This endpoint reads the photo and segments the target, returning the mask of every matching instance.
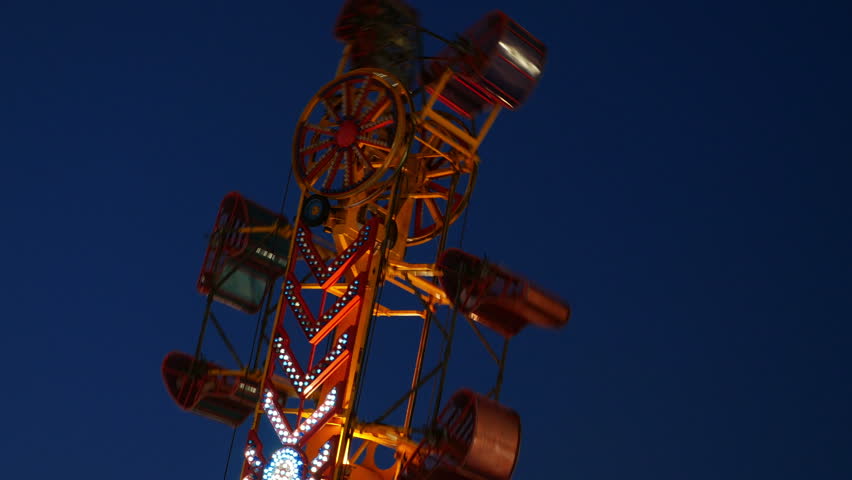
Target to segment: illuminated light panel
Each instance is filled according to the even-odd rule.
[[[241,480],[260,480],[263,469],[266,463],[266,460],[262,453],[263,449],[262,443],[254,431],[250,431],[248,437],[243,453],[244,457],[244,465],[243,472],[245,473]]]
[[[359,305],[366,284],[367,274],[363,272],[355,278],[344,293],[317,319],[313,315],[301,294],[301,287],[291,272],[285,282],[283,295],[307,339],[313,344],[319,343],[351,310]]]
[[[306,309],[306,303],[301,294],[301,287],[291,272],[288,276],[284,286],[284,297],[291,309],[305,335],[309,339],[319,332],[321,326],[307,307]]]
[[[314,427],[319,424],[334,412],[337,402],[337,387],[330,390],[322,403],[314,410],[310,416],[302,421],[294,431],[291,431],[289,424],[280,412],[277,406],[277,395],[272,390],[266,389],[263,408],[266,415],[280,440],[283,445],[296,445],[308,438],[313,432]]]
[[[296,437],[292,436],[289,425],[286,420],[280,412],[277,406],[277,396],[272,390],[266,389],[264,397],[263,409],[281,443],[286,445],[296,443]]]
[[[540,68],[535,65],[532,61],[530,61],[524,53],[515,47],[499,40],[498,44],[505,54],[513,60],[515,65],[526,71],[533,78],[540,76],[541,72]]]
[[[325,336],[343,320],[353,309],[359,305],[363,297],[363,292],[367,277],[366,271],[354,279],[342,296],[337,299],[334,304],[325,311],[319,321],[321,327],[319,331],[311,335],[308,335],[308,340],[315,345],[324,339]]]
[[[339,254],[328,265],[322,258],[313,244],[310,231],[300,224],[294,237],[297,246],[302,256],[317,280],[325,288],[337,281],[343,271],[364,254],[367,246],[372,244],[375,234],[377,219],[373,219],[363,226],[357,238],[344,251]]]
[[[251,478],[256,480],[258,474],[260,474],[266,461],[262,453],[263,446],[259,441],[249,437],[244,452],[244,457],[247,465],[251,471],[244,478]]]
[[[300,480],[304,478],[305,468],[305,464],[302,453],[292,447],[286,446],[274,452],[269,465],[264,469],[263,476],[263,480]]]
[[[347,348],[350,337],[350,330],[340,336],[334,346],[325,357],[315,364],[306,375],[296,360],[294,354],[290,348],[286,333],[275,337],[273,345],[273,350],[284,373],[299,395],[303,398],[311,393],[316,386],[315,381],[327,371],[333,371],[329,367],[333,365],[336,360],[346,358],[349,352]]]
[[[308,418],[303,421],[292,435],[299,438],[307,438],[317,424],[319,424],[334,411],[337,402],[337,387],[330,389],[323,402]]]
[[[329,459],[331,455],[331,450],[336,443],[336,438],[333,438],[325,443],[320,449],[316,457],[311,462],[308,475],[307,480],[317,480],[319,475],[329,463]]]

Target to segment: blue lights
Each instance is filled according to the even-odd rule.
[[[292,447],[285,446],[275,452],[269,464],[263,472],[263,480],[300,480],[304,478],[305,470],[305,463],[301,452]]]

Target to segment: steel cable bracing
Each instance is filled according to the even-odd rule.
[[[200,358],[202,346],[214,299],[215,292],[237,271],[237,267],[242,266],[248,258],[248,254],[244,252],[236,259],[237,261],[233,268],[228,271],[216,282],[208,295],[204,315],[197,343],[192,371],[196,365],[195,361]],[[292,179],[292,167],[288,171],[288,176],[279,212],[279,216],[284,216],[287,197]],[[224,243],[219,243],[214,256],[213,264],[217,264],[223,252],[224,247]],[[278,228],[280,225],[276,223],[276,228],[268,232],[260,241],[264,241],[274,235],[278,235]],[[214,230],[213,235],[220,235],[224,232],[215,232]],[[219,328],[220,334],[224,332]]]
[[[371,304],[366,306],[370,311],[370,321],[367,329],[365,343],[365,350],[362,357],[359,377],[353,386],[354,392],[360,392],[365,381],[368,363],[374,337],[373,333],[376,325],[375,306],[381,304],[385,284],[384,277],[387,255],[390,245],[387,234],[382,244],[379,257],[378,276],[376,281],[378,286],[376,294]],[[394,222],[392,216],[396,210],[399,199],[400,187],[403,180],[403,175],[398,175],[393,186],[393,193],[388,205],[388,211],[387,226]],[[345,427],[343,438],[349,438],[352,431],[352,420],[356,418],[358,408],[360,405],[361,395],[355,395],[350,415]],[[400,164],[398,171],[401,171],[408,157],[407,154]],[[413,130],[407,141],[413,141]]]
[[[438,365],[424,377],[420,379],[420,371],[415,375],[416,383],[411,390],[399,399],[373,423],[378,423],[382,421],[423,385],[431,380],[436,374],[445,369],[445,363]],[[389,246],[387,240],[383,245],[380,257],[379,278],[377,279],[378,289],[376,297],[370,308],[374,309],[375,305],[380,305],[383,296],[385,283],[384,278],[387,253]],[[375,328],[375,317],[374,310],[371,314],[371,322],[368,329],[367,347],[364,354],[362,374],[356,384],[356,391],[360,391],[365,381],[368,361],[374,337],[373,333]],[[389,208],[388,225],[393,221],[392,216],[396,209],[396,205],[399,200],[399,188],[402,177],[397,178],[396,184]],[[451,185],[445,218],[449,219],[458,182],[458,177],[454,177]],[[438,249],[438,256],[445,249],[448,236],[449,222],[444,222]],[[360,403],[360,394],[355,399],[352,414],[353,419]],[[351,432],[351,422],[347,422],[347,429]],[[431,316],[431,310],[427,310],[427,318]],[[445,331],[445,340],[450,340]],[[407,418],[406,425],[410,422]]]
[[[433,408],[433,413],[428,422],[430,425],[434,424],[438,414],[450,356],[454,333],[455,325],[458,309],[456,305],[453,305],[449,328],[446,336],[441,363],[440,376],[436,386],[437,390],[437,394],[434,399]],[[442,254],[445,249],[449,230],[452,208],[459,177],[457,176],[453,178],[449,191],[446,210],[447,214],[445,218],[447,219],[442,226],[442,230],[438,248],[438,257]],[[462,227],[462,240],[466,226],[466,222],[468,209],[465,209],[465,216]]]
[[[249,365],[244,368],[242,364],[237,357],[232,345],[227,339],[219,323],[213,318],[215,325],[242,369],[247,373],[254,370],[259,362],[259,358],[262,351],[264,333],[270,313],[270,307],[272,295],[271,290],[266,299],[265,304],[258,313],[251,345],[249,352]],[[233,448],[238,427],[233,427],[223,474],[223,480],[227,479],[231,457],[233,453]],[[288,171],[288,176],[278,216],[284,216],[287,197],[292,177],[292,167]],[[206,325],[206,320],[208,315],[212,316],[211,307],[213,292],[237,269],[232,269],[223,280],[217,283],[215,287],[208,296],[207,308],[205,314],[205,322],[202,328]],[[264,235],[263,240],[278,234],[278,227]],[[201,343],[203,339],[203,329],[202,335],[199,339],[196,356],[200,353]]]

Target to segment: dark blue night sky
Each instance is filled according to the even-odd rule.
[[[483,164],[468,215],[463,248],[506,265],[572,302],[575,316],[563,331],[525,330],[512,342],[502,400],[522,415],[525,437],[515,479],[852,479],[852,254],[852,115],[850,58],[852,10],[847,2],[592,2],[412,0],[426,26],[450,37],[493,9],[502,9],[550,46],[543,82],[522,109],[502,114],[480,151]],[[340,1],[296,2],[46,2],[0,1],[0,147],[5,275],[1,290],[5,326],[0,345],[7,376],[0,398],[6,416],[0,458],[3,478],[219,479],[224,471],[231,429],[177,409],[159,378],[160,361],[171,350],[192,351],[205,304],[194,285],[219,200],[234,189],[275,210],[281,204],[290,166],[290,143],[298,116],[315,91],[332,79],[342,47],[331,34]],[[371,397],[391,401],[403,392],[414,337],[389,327],[373,344]],[[477,385],[482,354],[468,337],[454,351],[453,383]],[[223,324],[250,332],[255,319],[232,316]],[[294,215],[296,184],[292,184],[286,210]]]

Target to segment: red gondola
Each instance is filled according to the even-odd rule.
[[[441,94],[440,100],[458,113],[469,118],[484,110],[490,105],[499,104],[513,110],[525,101],[537,85],[542,72],[546,56],[546,46],[501,11],[495,11],[490,13],[465,32],[462,38],[465,44],[448,48],[427,66],[424,82],[429,92],[447,67],[453,69],[455,73]]]
[[[404,467],[404,479],[428,478],[438,480],[482,479],[491,480],[508,480],[512,475],[519,455],[521,426],[519,415],[514,411],[483,395],[464,389],[454,394],[438,418],[438,425],[441,432],[441,438],[436,444],[422,443],[413,457],[418,460]]]
[[[221,204],[211,238],[206,251],[202,269],[197,284],[198,291],[206,295],[213,292],[214,299],[247,313],[257,313],[274,280],[284,274],[292,230],[285,216],[276,214],[245,198],[236,191],[225,196]]]
[[[447,249],[439,259],[436,266],[442,272],[441,284],[448,297],[461,312],[467,314],[472,319],[489,327],[507,337],[512,337],[528,324],[549,328],[559,328],[567,324],[570,317],[570,309],[569,305],[514,275],[494,265],[489,264],[474,256],[457,249]]]
[[[191,355],[181,352],[171,352],[164,359],[161,371],[168,392],[177,405],[183,409],[234,427],[238,426],[253,412],[260,397],[260,372],[249,373],[224,369],[218,365],[200,360],[196,361]],[[296,395],[295,390],[287,381],[279,377],[275,377],[272,382],[282,403],[288,398]]]
[[[413,81],[413,71],[414,63],[419,47],[418,27],[419,23],[419,16],[416,10],[402,0],[347,0],[340,13],[334,31],[336,38],[350,45],[349,61],[351,69],[366,68],[370,67],[388,71],[400,80],[409,83]]]
[[[162,366],[162,374],[168,391],[174,401],[183,409],[235,427],[239,425],[252,413],[259,398],[260,379],[251,379],[245,376],[210,374],[209,371],[224,370],[216,365],[203,362],[194,362],[193,356],[179,352],[173,352],[166,356]]]

